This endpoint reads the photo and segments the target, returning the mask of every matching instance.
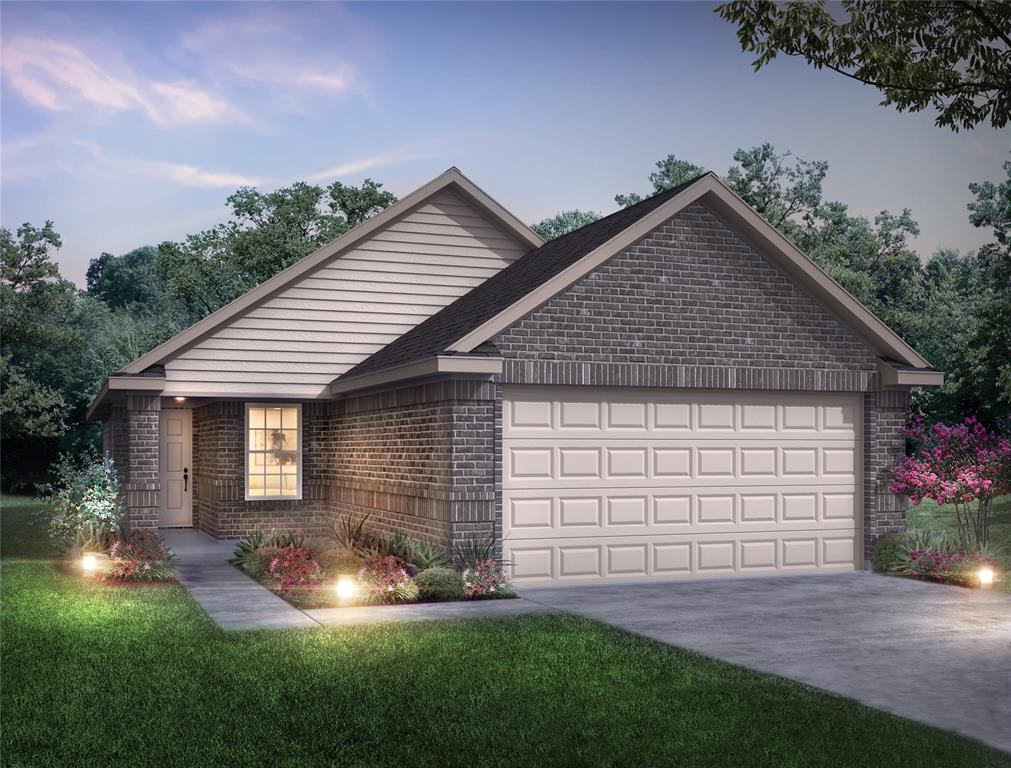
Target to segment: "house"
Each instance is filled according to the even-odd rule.
[[[680,578],[858,569],[880,535],[905,528],[905,500],[887,492],[892,469],[904,454],[902,430],[910,387],[940,385],[942,375],[709,172],[546,244],[538,236],[457,170],[452,169],[112,375],[90,408],[89,417],[104,423],[104,446],[122,472],[131,527],[194,526],[216,537],[237,537],[256,528],[315,528],[332,512],[370,513],[372,523],[445,544],[470,538],[496,538],[518,584]]]

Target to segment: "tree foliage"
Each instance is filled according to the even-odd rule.
[[[657,170],[650,174],[649,180],[653,188],[652,194],[657,194],[698,177],[706,172],[705,168],[680,159],[671,154],[655,163]],[[620,194],[615,196],[615,202],[622,207],[628,207],[641,201],[643,197],[636,192],[625,195]]]
[[[598,220],[602,216],[597,212],[574,209],[569,211],[563,211],[551,217],[542,220],[531,227],[536,233],[546,241],[550,241],[593,222]]]
[[[166,242],[159,245],[156,260],[157,271],[165,284],[165,294],[182,305],[191,321],[199,319],[272,276],[396,201],[395,195],[381,189],[381,184],[367,178],[359,188],[336,182],[325,188],[302,182],[270,192],[262,192],[253,188],[241,188],[227,199],[232,214],[229,221],[188,237],[183,242]]]
[[[86,277],[88,293],[104,302],[113,309],[157,301],[165,291],[164,278],[156,268],[157,249],[152,246],[143,246],[120,256],[104,253],[90,262]]]
[[[771,0],[735,0],[716,7],[721,17],[737,26],[737,35],[743,51],[758,54],[753,63],[757,72],[780,54],[800,57],[817,69],[827,69],[876,88],[883,94],[882,105],[893,105],[900,111],[917,112],[931,107],[937,112],[936,124],[956,131],[989,122],[995,129],[1006,126],[1011,115],[1011,5],[1004,0],[967,0],[944,2],[841,0],[842,19],[828,10],[824,1],[779,3]]]

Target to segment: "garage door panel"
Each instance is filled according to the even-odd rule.
[[[625,579],[708,578],[739,575],[754,575],[817,570],[852,570],[855,554],[855,542],[852,531],[829,532],[813,531],[772,536],[767,533],[739,534],[708,534],[696,536],[636,536],[604,540],[586,537],[555,541],[505,541],[502,555],[510,566],[514,582],[519,586],[561,582],[584,583]]]
[[[503,547],[518,584],[588,582],[613,579],[688,578],[825,569],[854,569],[859,558],[859,433],[862,415],[859,395],[822,393],[730,392],[507,386],[503,415]]]
[[[769,445],[770,441],[743,441],[746,445],[724,442],[680,441],[658,438],[648,441],[608,440],[606,445],[593,445],[590,440],[569,441],[518,437],[509,439],[504,451],[504,478],[511,487],[540,487],[546,479],[574,485],[595,484],[605,487],[627,480],[696,485],[720,484],[728,480],[732,484],[773,482],[783,484],[819,482],[853,483],[857,473],[857,454],[852,442],[837,442],[815,445],[783,440],[781,445]]]
[[[671,391],[653,390],[661,394],[660,399],[647,400],[610,391],[614,400],[600,398],[598,388],[563,388],[568,391],[561,396],[544,387],[527,387],[537,393],[521,395],[505,404],[504,423],[506,430],[531,432],[544,429],[558,435],[584,433],[588,430],[599,430],[618,437],[624,432],[632,436],[643,432],[731,434],[767,434],[805,436],[814,433],[847,437],[857,434],[861,417],[859,399],[853,395],[841,393],[801,393],[747,392],[747,402],[740,402],[742,392],[711,393],[684,391],[672,396]]]
[[[649,488],[634,486],[603,491],[583,488],[557,489],[552,493],[544,489],[512,490],[505,497],[504,521],[510,538],[565,537],[599,535],[625,535],[629,529],[667,531],[673,530],[703,533],[739,529],[743,531],[762,530],[776,531],[822,529],[852,530],[856,527],[858,497],[854,489],[846,486],[811,487],[793,491],[780,491],[772,487],[750,485],[741,487],[691,488],[678,493],[667,487]]]

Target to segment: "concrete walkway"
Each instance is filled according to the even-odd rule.
[[[161,533],[175,555],[180,582],[193,596],[216,623],[229,630],[280,629],[319,626],[317,622],[270,591],[229,563],[235,546],[235,541],[216,540],[196,529],[161,529]]]
[[[161,533],[175,555],[180,582],[193,596],[213,620],[226,630],[280,629],[458,618],[470,618],[513,615],[552,610],[543,606],[521,599],[381,606],[364,606],[301,610],[294,607],[230,564],[235,545],[234,541],[216,540],[196,529],[161,529]]]
[[[754,669],[790,678],[895,714],[959,733],[1011,753],[1011,594],[964,589],[860,572],[845,574],[708,581],[533,589],[522,590],[523,597],[547,606],[587,616],[648,637]]]

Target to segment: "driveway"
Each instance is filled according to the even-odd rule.
[[[911,719],[954,731],[1011,753],[1011,595],[935,585],[862,573],[691,582],[525,589],[522,597],[551,607],[598,619],[614,626],[750,668],[790,678]]]

